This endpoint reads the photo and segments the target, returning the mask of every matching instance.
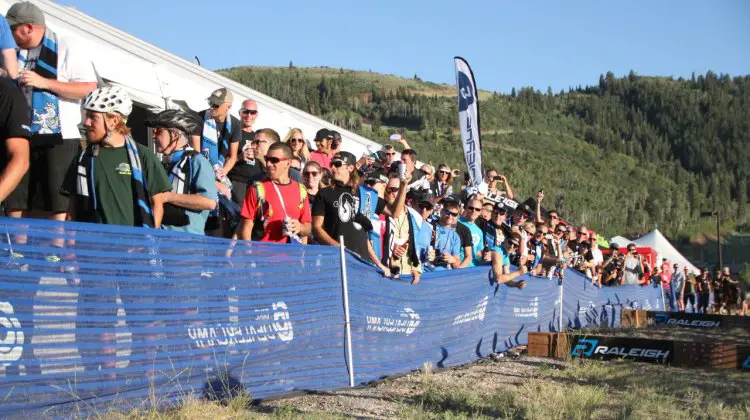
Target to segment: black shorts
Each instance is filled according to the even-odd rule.
[[[71,164],[80,151],[80,141],[76,139],[65,139],[62,144],[56,145],[35,146],[30,149],[30,167],[16,188],[8,197],[5,202],[5,209],[10,210],[33,210],[57,213],[66,212],[68,208],[69,197],[59,194],[68,170]]]

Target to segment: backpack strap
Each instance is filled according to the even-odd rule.
[[[299,208],[301,211],[304,205],[304,204],[307,199],[307,192],[306,188],[302,183],[298,183],[300,194],[300,201]]]

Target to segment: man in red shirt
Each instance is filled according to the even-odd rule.
[[[265,157],[267,179],[257,182],[249,188],[243,203],[241,214],[242,219],[234,237],[245,240],[251,239],[255,223],[262,223],[263,229],[262,237],[255,239],[266,242],[290,243],[307,243],[307,238],[311,232],[311,212],[306,190],[304,186],[289,178],[289,169],[293,153],[287,144],[279,142],[271,145]]]

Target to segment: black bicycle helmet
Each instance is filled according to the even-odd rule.
[[[198,115],[180,110],[165,110],[151,118],[146,120],[144,124],[146,127],[170,129],[176,129],[181,131],[188,135],[197,132],[202,127],[203,123]]]

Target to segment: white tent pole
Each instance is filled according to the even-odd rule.
[[[347,367],[349,378],[349,386],[354,388],[354,376],[352,350],[351,335],[350,314],[349,310],[348,287],[345,254],[345,249],[344,236],[339,236],[342,277],[343,301],[344,306],[346,345],[347,363]]]

